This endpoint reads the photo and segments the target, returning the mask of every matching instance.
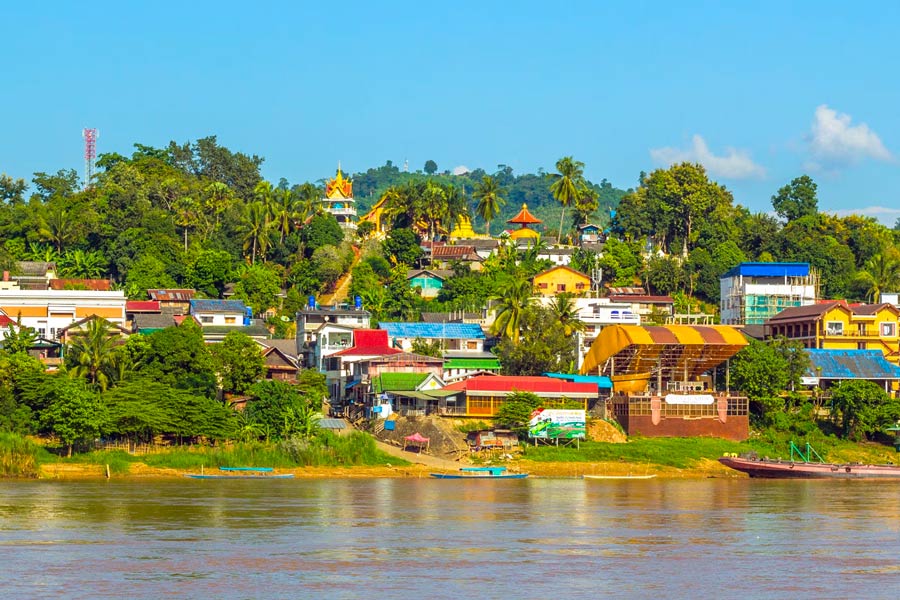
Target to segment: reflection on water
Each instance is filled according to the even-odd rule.
[[[900,588],[900,488],[892,482],[706,480],[688,481],[602,481],[538,478],[514,481],[480,481],[376,479],[235,481],[0,482],[0,564],[16,577],[0,579],[2,597],[302,597],[348,598],[425,596],[430,598],[579,596],[664,597],[883,597]]]

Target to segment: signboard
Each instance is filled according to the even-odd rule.
[[[532,414],[529,423],[529,438],[550,439],[586,439],[586,414],[584,410],[564,409],[548,409],[538,408]]]
[[[710,405],[714,403],[714,396],[707,394],[667,394],[664,401],[668,404]]]
[[[801,379],[801,385],[818,386],[820,383],[820,378],[816,377],[812,377],[802,376]]]

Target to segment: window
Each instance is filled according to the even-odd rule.
[[[833,336],[843,336],[843,322],[837,321],[827,321],[826,324],[826,335]]]
[[[201,316],[200,318],[200,322],[204,324],[209,324],[213,323],[213,317],[211,316]]]
[[[566,290],[566,284],[562,283],[557,285],[557,290],[561,292],[567,291]]]
[[[580,282],[578,283],[576,283],[576,289],[579,290],[583,290],[585,286],[585,284]]]
[[[236,322],[236,317],[225,317],[225,324],[228,325],[234,325]]]
[[[547,289],[548,285],[546,282],[542,282],[538,284],[538,287],[541,289]]]
[[[880,334],[881,337],[896,337],[896,323],[890,322],[883,322],[879,324]]]

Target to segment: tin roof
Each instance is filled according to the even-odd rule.
[[[726,272],[720,278],[728,278],[736,276],[755,277],[804,277],[810,275],[810,265],[806,263],[795,262],[773,263],[747,262],[740,264]]]
[[[191,289],[151,289],[146,291],[152,300],[167,302],[186,302],[192,299],[195,294],[195,290]]]
[[[379,328],[386,331],[390,337],[434,339],[485,339],[485,335],[480,325],[472,323],[431,323],[417,322],[413,323],[401,322],[379,322]]]
[[[810,358],[810,366],[807,371],[807,376],[825,379],[900,380],[900,368],[888,362],[881,350],[841,350],[807,349],[806,351]]]
[[[242,300],[194,299],[193,299],[190,302],[191,312],[208,312],[231,313],[239,313],[244,314],[247,307]]]
[[[372,388],[373,392],[378,393],[396,391],[415,391],[419,385],[429,377],[430,373],[405,373],[399,372],[393,373],[389,372],[380,374],[372,379]]]
[[[126,303],[126,312],[131,313],[159,313],[161,310],[159,301],[138,301],[128,300]]]
[[[548,394],[558,394],[562,396],[569,394],[588,395],[597,393],[597,385],[593,383],[575,383],[549,377],[531,376],[506,376],[482,375],[447,385],[444,389],[452,391],[482,391],[504,393],[518,391]]]
[[[388,332],[380,329],[357,329],[353,331],[353,346],[335,353],[330,356],[378,356],[402,353],[399,349],[390,347],[388,340]]]

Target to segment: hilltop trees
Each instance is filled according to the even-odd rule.
[[[561,242],[565,208],[578,202],[583,194],[585,187],[584,174],[584,163],[567,156],[557,161],[556,165],[557,173],[549,175],[552,181],[550,190],[556,200],[561,204],[562,208],[558,238]]]
[[[473,198],[477,201],[476,212],[486,223],[486,233],[490,236],[490,223],[492,219],[498,215],[502,206],[506,204],[506,200],[502,197],[504,190],[498,183],[496,179],[488,175],[484,175],[481,181],[476,184],[473,193]]]

